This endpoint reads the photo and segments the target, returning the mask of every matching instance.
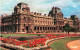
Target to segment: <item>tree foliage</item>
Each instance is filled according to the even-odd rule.
[[[70,17],[73,21],[73,25],[76,25],[76,20],[75,22],[76,15],[73,15]]]
[[[67,22],[63,28],[64,31],[69,32],[71,31],[71,28],[69,24]]]

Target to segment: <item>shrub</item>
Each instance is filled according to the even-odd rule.
[[[0,37],[3,37],[1,34]]]
[[[19,36],[8,36],[7,38],[13,39],[17,39],[21,37]]]
[[[31,38],[21,37],[17,39],[21,41],[28,40]]]
[[[12,37],[10,36],[6,37],[8,38]]]
[[[41,36],[39,33],[37,36]]]
[[[43,38],[47,36],[33,36],[31,37],[20,37],[17,39],[21,41],[28,40],[34,39],[37,38]]]

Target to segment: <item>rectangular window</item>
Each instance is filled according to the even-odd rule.
[[[43,29],[44,31],[44,26]]]

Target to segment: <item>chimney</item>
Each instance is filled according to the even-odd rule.
[[[51,14],[48,14],[48,16],[51,16]]]
[[[63,19],[68,19],[66,17]]]
[[[31,14],[34,14],[32,11]]]
[[[34,13],[32,12],[31,12],[32,14]]]
[[[54,9],[54,8],[55,7],[51,8]]]
[[[41,13],[40,14],[41,16]]]
[[[5,17],[9,15],[5,14]]]
[[[12,12],[12,16],[14,13],[15,12]]]
[[[39,13],[36,14],[39,15]]]
[[[43,15],[46,16],[46,14]]]
[[[33,13],[36,15],[36,12]]]
[[[3,15],[0,16],[3,17]]]

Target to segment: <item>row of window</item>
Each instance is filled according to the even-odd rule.
[[[49,24],[53,24],[53,22],[46,21],[42,21],[34,20],[34,23],[44,23]]]
[[[44,20],[48,20],[48,21],[52,19],[47,18],[43,18],[37,17],[33,17],[35,19]]]
[[[2,19],[2,23],[11,22],[13,20],[11,19]]]
[[[36,27],[35,25],[34,30],[40,30],[38,29],[43,30],[55,30],[55,27]]]

